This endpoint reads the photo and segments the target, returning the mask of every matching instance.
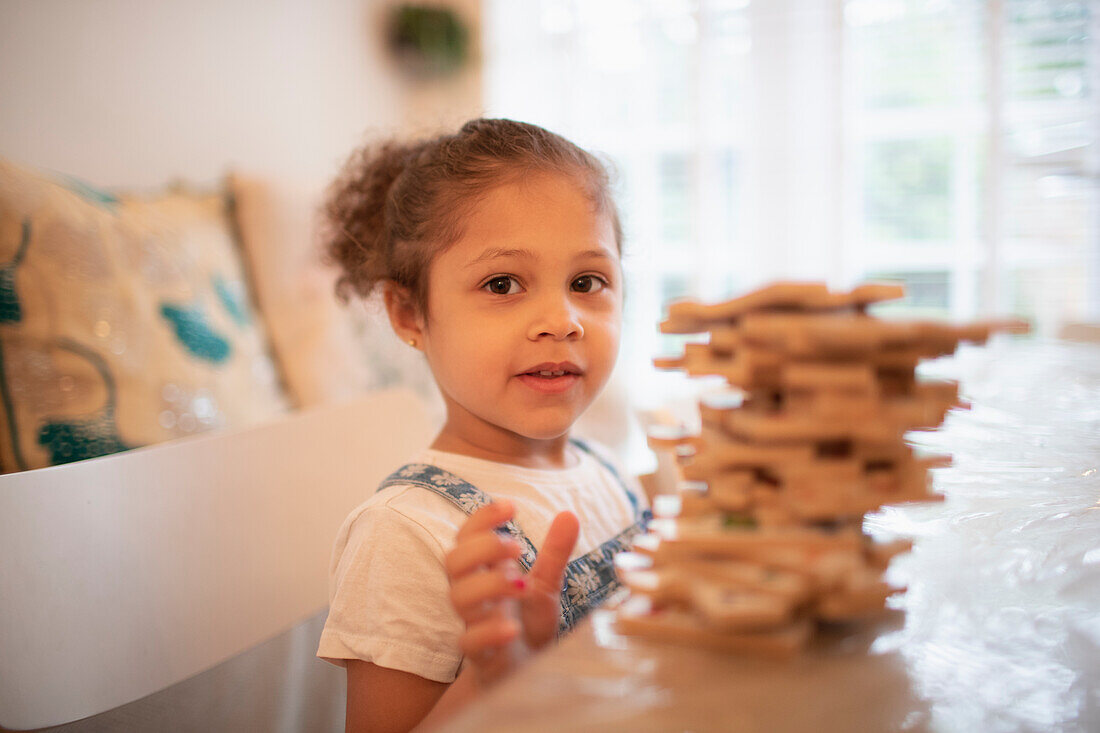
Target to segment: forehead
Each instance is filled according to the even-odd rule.
[[[618,255],[612,220],[592,201],[579,177],[539,172],[520,179],[499,184],[485,193],[462,217],[462,235],[447,252],[460,259],[476,258],[487,249],[495,247],[527,249],[548,254],[566,254],[572,251],[601,249],[617,259]]]

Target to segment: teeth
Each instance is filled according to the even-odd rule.
[[[546,377],[552,377],[563,376],[565,373],[565,371],[544,371],[546,370],[537,372],[539,376]]]

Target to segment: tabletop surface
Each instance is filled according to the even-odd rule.
[[[454,719],[448,731],[708,731],[1100,731],[1100,345],[998,339],[985,348],[962,347],[956,356],[921,365],[922,375],[959,379],[972,409],[952,411],[940,431],[909,434],[915,446],[955,456],[953,467],[934,470],[934,487],[946,496],[943,503],[889,507],[865,519],[865,530],[878,537],[912,537],[915,549],[892,564],[887,578],[909,590],[892,600],[889,615],[877,623],[822,630],[806,652],[789,661],[758,659],[648,642],[614,633],[614,609],[599,609],[556,647],[542,654]]]

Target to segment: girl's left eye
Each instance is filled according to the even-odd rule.
[[[607,283],[600,277],[593,275],[583,275],[573,280],[573,289],[578,292],[587,293],[595,293],[606,287]]]
[[[519,285],[514,277],[507,275],[494,276],[481,287],[487,289],[493,294],[504,295],[512,294],[518,291]]]

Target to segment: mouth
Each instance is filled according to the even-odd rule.
[[[564,392],[578,382],[584,373],[580,368],[569,362],[560,363],[545,363],[537,365],[517,375],[521,383],[540,393],[553,394]]]
[[[579,376],[584,373],[579,367],[570,362],[566,362],[554,363],[546,362],[534,366],[520,373],[518,376],[527,376],[545,379],[553,379],[565,376]]]

